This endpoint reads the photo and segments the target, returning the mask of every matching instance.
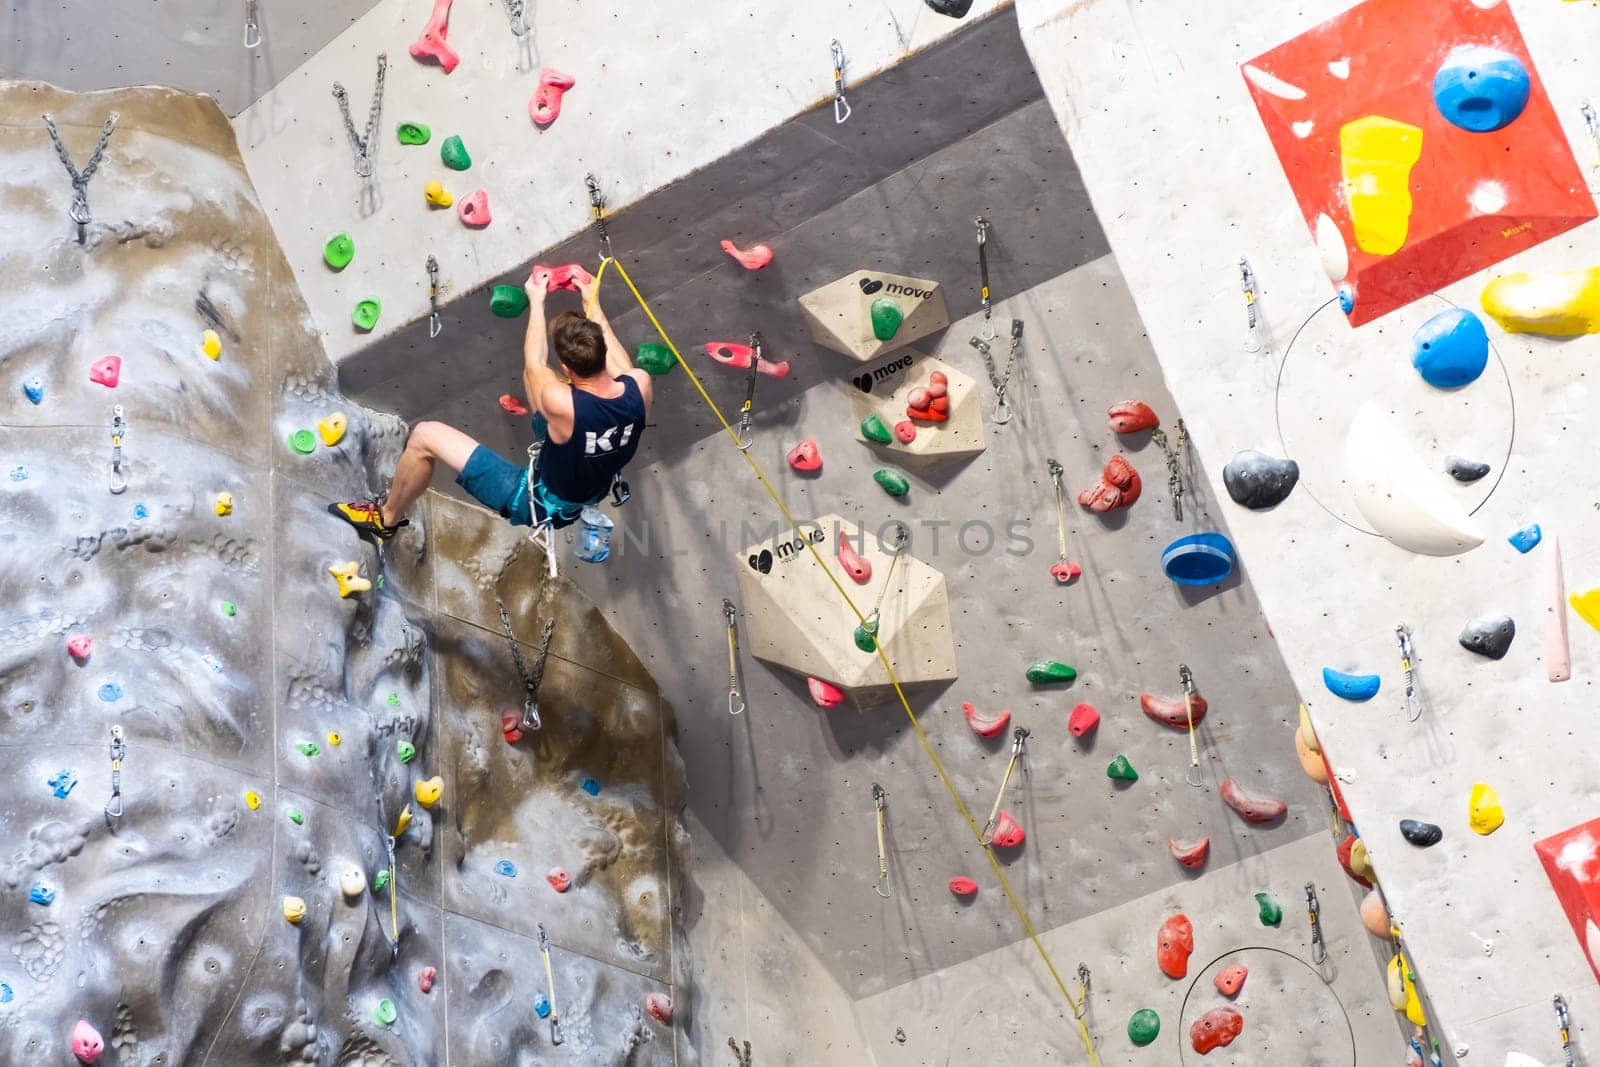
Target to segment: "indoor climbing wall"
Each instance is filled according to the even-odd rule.
[[[1192,9],[1177,23],[1147,5],[1018,0],[1023,33],[1169,382],[1220,495],[1229,458],[1249,449],[1298,462],[1301,484],[1274,510],[1228,509],[1236,539],[1401,939],[1443,1062],[1526,1065],[1592,1060],[1600,1001],[1594,982],[1592,791],[1585,738],[1600,650],[1594,622],[1595,513],[1588,459],[1597,428],[1587,380],[1594,351],[1595,163],[1588,59],[1596,31],[1594,5],[1488,0],[1422,4],[1328,0],[1275,8],[1229,0]],[[1389,972],[1397,1007],[1411,1014],[1410,983]],[[1376,905],[1374,944],[1391,957],[1382,903]],[[1570,1015],[1572,1051],[1563,1053],[1562,1003]]]
[[[0,850],[7,858],[0,974],[0,1058],[8,1063],[439,1064],[702,1062],[684,1027],[694,997],[691,949],[683,937],[684,891],[683,774],[659,688],[590,602],[569,584],[541,584],[542,560],[479,509],[431,496],[381,556],[326,510],[327,501],[368,494],[392,466],[404,433],[400,421],[343,400],[219,108],[206,98],[151,88],[75,96],[38,83],[0,83],[4,215],[0,428],[7,469],[0,512],[7,649],[0,673],[5,744],[14,757]],[[529,671],[544,670],[536,695],[543,728],[522,730],[525,689],[494,600],[502,597]],[[69,158],[92,175],[82,231],[68,216],[73,190],[39,112],[53,115]],[[118,116],[97,169],[88,166],[108,114]],[[547,658],[537,648],[543,621],[553,622]]]

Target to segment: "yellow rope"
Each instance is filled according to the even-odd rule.
[[[992,869],[1006,897],[1029,939],[1070,1008],[1091,1067],[1100,1067],[1094,1041],[1084,1021],[1085,1001],[1083,997],[1074,997],[1046,950],[992,850],[983,845],[982,834],[951,780],[908,700],[881,643],[875,641],[877,655],[919,741]],[[737,449],[740,441],[736,432],[680,353],[619,261],[608,256],[603,258],[596,276],[595,301],[607,268],[613,265],[654,328]],[[798,533],[799,524],[750,451],[740,451],[751,470],[790,526]],[[867,621],[845,588],[826,564],[810,538],[802,538],[811,556],[862,625]]]

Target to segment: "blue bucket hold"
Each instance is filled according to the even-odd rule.
[[[1213,531],[1185,536],[1174,541],[1162,552],[1161,562],[1164,572],[1175,583],[1188,586],[1206,586],[1221,582],[1231,574],[1236,558],[1235,548],[1226,537]]]

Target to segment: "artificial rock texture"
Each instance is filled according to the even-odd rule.
[[[151,88],[78,96],[33,83],[0,83],[0,277],[0,447],[8,477],[0,481],[0,733],[13,758],[1,827],[0,977],[12,994],[0,1030],[0,1063],[67,1063],[73,1022],[87,1018],[108,1042],[102,1063],[635,1064],[696,1061],[645,1009],[645,997],[687,977],[673,910],[687,837],[674,812],[683,787],[669,717],[653,681],[589,602],[565,583],[545,585],[537,552],[483,511],[430,495],[381,560],[324,506],[380,487],[404,441],[401,423],[340,400],[329,365],[217,105],[200,97]],[[551,615],[557,623],[541,701],[545,727],[513,748],[500,737],[500,712],[521,706],[521,689],[493,602],[499,595],[526,642]],[[38,115],[54,114],[73,158],[83,166],[109,110],[122,117],[89,195],[96,219],[81,246],[67,212],[71,189]],[[339,876],[358,867],[370,885],[387,864],[385,834],[408,803],[415,819],[395,843],[398,893],[342,897]],[[564,1044],[555,1050],[533,1004],[547,990],[537,943],[541,924],[550,937]],[[339,409],[350,419],[344,440],[303,457],[288,447],[290,434]],[[126,733],[122,817],[109,818],[111,726]],[[112,405],[125,408],[124,493],[110,493]],[[223,351],[215,363],[201,352],[200,293],[221,312]],[[376,588],[342,600],[326,567],[355,559]],[[124,360],[115,390],[89,382],[88,366],[110,353]],[[416,781],[442,776],[443,801],[427,811],[413,797]],[[303,897],[309,913],[297,927],[283,919],[282,898]],[[572,872],[572,890],[557,896],[543,875],[557,865]],[[69,658],[65,644],[76,633],[94,638],[87,661]],[[78,779],[63,799],[45,783],[63,769]],[[373,1020],[382,999],[398,1009],[392,1026]],[[29,902],[36,884],[55,892],[50,905]],[[416,981],[425,966],[439,973],[429,994]],[[23,392],[33,377],[45,386],[37,406]],[[232,515],[214,513],[220,492],[232,493]]]

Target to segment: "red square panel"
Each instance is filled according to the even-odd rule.
[[[1595,217],[1597,211],[1507,2],[1481,9],[1471,0],[1369,0],[1245,64],[1241,70],[1313,236],[1322,215],[1325,250],[1335,227],[1348,255],[1347,283],[1355,296],[1349,321],[1358,326]],[[1406,176],[1404,167],[1388,169],[1377,182],[1383,189],[1409,191],[1411,202],[1402,245],[1390,254],[1362,250],[1356,242],[1341,146],[1341,129],[1372,115],[1420,130],[1420,154]],[[1433,78],[1451,51],[1464,46],[1490,47],[1517,57],[1528,70],[1532,89],[1522,114],[1498,131],[1477,134],[1451,124],[1434,104]]]
[[[1600,981],[1600,819],[1596,819],[1535,843],[1535,849],[1567,916],[1584,954],[1596,976]]]

